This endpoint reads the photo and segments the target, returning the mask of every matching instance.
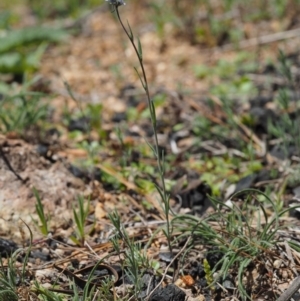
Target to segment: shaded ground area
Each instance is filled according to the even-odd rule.
[[[164,157],[167,190],[170,195],[170,216],[172,253],[168,246],[165,211],[155,185],[161,186],[155,157],[147,143],[155,143],[145,96],[133,66],[139,66],[136,57],[120,26],[105,5],[77,23],[67,22],[62,26],[74,29],[64,41],[47,47],[38,70],[39,77],[30,87],[30,92],[45,92],[40,101],[50,106],[37,124],[28,126],[25,131],[7,130],[0,137],[1,154],[0,159],[0,255],[6,257],[22,246],[24,250],[17,254],[16,265],[21,267],[26,258],[30,228],[33,236],[24,282],[17,286],[20,300],[39,300],[37,295],[43,296],[44,288],[63,295],[63,300],[73,300],[74,292],[69,281],[74,282],[80,294],[95,284],[97,300],[145,300],[223,300],[234,298],[238,300],[276,300],[299,274],[299,213],[296,208],[283,211],[299,201],[299,163],[300,159],[299,121],[299,38],[293,30],[299,27],[292,8],[282,19],[257,22],[240,21],[233,11],[232,23],[242,24],[245,39],[239,47],[224,34],[199,41],[188,35],[188,25],[182,32],[171,22],[166,22],[162,36],[149,19],[147,4],[129,4],[120,8],[124,20],[128,20],[143,45],[144,62],[157,115],[157,126],[160,156]],[[48,235],[41,234],[33,220],[40,224],[33,187],[37,191],[48,219]],[[79,195],[87,208],[82,235],[74,216],[81,204]],[[129,255],[133,253],[139,270],[136,275]],[[118,213],[122,225],[118,233],[115,229],[118,219],[113,212]],[[33,279],[43,285],[34,290],[30,289]],[[99,260],[94,272],[95,278],[89,284],[88,277]],[[3,259],[3,270],[10,266],[8,258]],[[2,111],[10,107],[3,100]],[[285,53],[277,54],[280,47]]]

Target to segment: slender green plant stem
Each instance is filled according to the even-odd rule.
[[[167,234],[167,238],[170,251],[172,252],[171,239],[171,232],[169,214],[169,198],[166,192],[166,188],[164,176],[164,168],[163,163],[159,154],[159,148],[157,132],[156,127],[156,121],[153,115],[155,112],[153,104],[152,105],[149,89],[147,78],[145,70],[143,63],[143,59],[139,51],[134,42],[134,38],[129,33],[122,21],[119,12],[117,5],[115,8],[118,19],[122,27],[130,41],[138,58],[141,69],[144,82],[141,83],[145,91],[147,97],[148,107],[149,107],[153,130],[154,134],[155,144],[155,153],[157,161],[157,164],[159,171],[161,183],[162,186],[161,195],[163,199],[165,216],[166,218],[167,229],[166,230]]]

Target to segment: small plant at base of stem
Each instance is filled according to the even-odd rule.
[[[86,236],[85,229],[85,223],[87,218],[89,214],[89,209],[90,201],[89,199],[87,203],[85,208],[84,205],[84,198],[80,196],[78,198],[78,210],[77,212],[74,206],[73,209],[73,216],[76,227],[76,234],[70,237],[72,241],[79,245],[83,246],[85,241]]]
[[[109,214],[109,218],[111,221],[117,232],[115,237],[111,239],[113,245],[118,254],[120,254],[119,240],[122,240],[124,242],[128,249],[125,253],[126,264],[128,268],[127,269],[128,274],[131,280],[134,285],[134,293],[136,297],[137,297],[141,289],[141,285],[140,280],[142,277],[139,264],[140,262],[140,250],[130,238],[124,227],[121,222],[119,214],[115,211]]]
[[[50,220],[49,214],[47,217],[45,214],[43,205],[40,197],[38,191],[34,188],[33,187],[33,192],[36,198],[37,202],[35,206],[37,214],[41,223],[41,226],[38,225],[38,222],[33,219],[32,219],[34,223],[40,230],[43,235],[46,236],[49,234],[48,224],[49,218]]]
[[[157,121],[155,107],[153,101],[150,96],[149,87],[147,78],[146,73],[143,62],[143,54],[142,47],[139,37],[137,40],[137,45],[135,44],[134,37],[132,30],[128,22],[127,21],[128,29],[125,26],[121,18],[118,10],[119,6],[125,5],[125,2],[122,0],[105,0],[110,3],[110,5],[114,7],[114,11],[116,12],[117,18],[120,23],[130,42],[137,56],[141,70],[141,74],[136,68],[134,68],[139,78],[145,92],[150,113],[151,121],[152,126],[154,135],[154,147],[148,143],[157,161],[157,165],[160,177],[161,187],[156,185],[157,190],[161,198],[163,205],[164,212],[166,220],[166,229],[164,233],[167,239],[170,252],[172,253],[171,237],[172,231],[170,224],[170,217],[169,219],[170,208],[169,204],[170,198],[167,193],[165,181],[164,176],[165,171],[164,162],[164,155],[160,155],[157,131],[156,126]]]

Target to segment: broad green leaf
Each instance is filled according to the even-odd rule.
[[[8,32],[6,36],[0,38],[0,53],[4,53],[15,49],[18,47],[33,44],[38,44],[42,42],[57,42],[61,41],[67,37],[66,31],[59,29],[50,28],[42,27],[30,27],[19,30],[12,31]]]

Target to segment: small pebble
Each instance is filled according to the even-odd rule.
[[[279,269],[282,263],[282,260],[278,259],[273,262],[273,266],[275,269]]]
[[[288,277],[288,272],[285,270],[283,270],[282,273],[282,277],[283,279],[287,279]]]

